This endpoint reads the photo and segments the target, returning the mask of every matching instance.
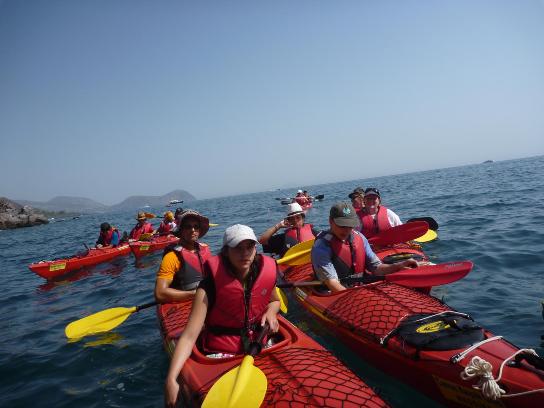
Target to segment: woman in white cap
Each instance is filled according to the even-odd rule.
[[[259,241],[263,246],[265,252],[277,254],[282,257],[289,248],[299,243],[313,239],[318,235],[318,231],[314,229],[312,224],[305,224],[305,214],[301,206],[297,203],[288,204],[286,217],[276,224],[268,229],[260,236]],[[277,232],[282,229],[286,229],[282,234]]]
[[[209,259],[205,266],[206,276],[197,290],[188,322],[177,344],[166,379],[165,396],[167,406],[174,406],[179,392],[178,376],[193,347],[200,335],[199,346],[206,355],[219,353],[223,356],[243,354],[247,345],[258,337],[259,330],[267,324],[271,332],[276,332],[279,327],[277,316],[280,304],[275,288],[276,276],[276,264],[273,259],[256,253],[257,240],[252,228],[238,224],[227,228],[223,237],[223,245],[220,254]]]
[[[157,275],[154,294],[156,301],[160,303],[179,302],[193,298],[200,281],[202,280],[203,268],[205,261],[212,256],[207,244],[197,241],[206,234],[209,229],[209,220],[194,210],[185,210],[178,215],[179,224],[173,234],[179,238],[177,245],[166,249]]]

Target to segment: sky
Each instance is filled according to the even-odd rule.
[[[115,204],[132,195],[163,195],[175,189],[185,189],[199,199],[381,176],[544,154],[544,0],[370,1],[277,0],[269,1],[56,0],[0,0],[0,197],[44,201],[59,195],[87,197],[105,204]]]

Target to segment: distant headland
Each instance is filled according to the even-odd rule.
[[[88,214],[102,213],[135,209],[146,207],[159,207],[167,205],[170,201],[177,200],[186,202],[196,200],[195,196],[184,190],[175,190],[161,196],[131,196],[119,203],[111,206],[103,204],[88,198],[81,197],[59,196],[45,202],[22,200],[12,200],[5,198],[0,198],[0,229],[8,229],[43,224],[48,222],[47,216],[51,213]]]

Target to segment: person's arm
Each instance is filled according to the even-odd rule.
[[[173,251],[165,255],[162,260],[157,276],[154,294],[155,298],[158,303],[168,303],[185,301],[194,297],[196,292],[196,290],[185,291],[169,287],[176,273],[182,266],[179,259]]]
[[[277,292],[276,288],[274,287],[270,298],[270,302],[267,306],[267,308],[261,320],[261,326],[264,326],[267,321],[269,326],[271,332],[277,332],[279,328],[279,325],[277,317],[280,309],[280,301]]]
[[[334,266],[332,263],[332,251],[330,247],[324,243],[324,240],[318,238],[315,242],[311,252],[312,265],[317,278],[325,284],[330,291],[335,292],[341,291],[346,289],[340,282]]]
[[[398,263],[392,264],[384,264],[372,250],[368,241],[362,234],[360,234],[363,238],[365,250],[365,268],[376,276],[382,276],[399,271],[399,270],[404,269],[414,268],[418,266],[417,261],[410,259]]]
[[[179,391],[179,386],[177,379],[184,364],[191,354],[193,348],[204,324],[205,318],[207,313],[208,303],[207,295],[203,289],[198,289],[192,307],[188,322],[184,330],[177,343],[170,365],[166,379],[165,386],[165,406],[175,408]]]
[[[111,242],[110,245],[111,247],[115,247],[119,245],[120,239],[120,235],[119,231],[113,231],[112,236]]]
[[[196,295],[196,289],[187,291],[171,288],[170,287],[172,280],[168,280],[160,278],[156,278],[155,292],[154,290],[155,300],[159,303],[173,303],[180,302],[191,299]]]
[[[417,268],[419,263],[413,259],[409,259],[404,261],[392,264],[387,264],[381,263],[376,269],[374,273],[377,276],[382,276],[399,271],[405,269]]]
[[[134,227],[133,227],[129,234],[129,241],[131,242],[136,240],[136,238],[135,238],[137,226],[136,226]]]
[[[391,226],[393,227],[397,226],[402,225],[402,222],[400,218],[396,213],[389,209],[387,209],[387,214],[388,220]]]
[[[281,229],[286,227],[287,226],[284,219],[281,220],[281,221],[268,229],[259,237],[259,243],[263,245],[266,245],[272,236]]]

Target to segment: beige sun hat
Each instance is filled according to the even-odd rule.
[[[304,214],[304,211],[300,205],[301,204],[299,204],[295,202],[288,205],[287,209],[287,213],[286,217],[289,217],[301,214]]]

